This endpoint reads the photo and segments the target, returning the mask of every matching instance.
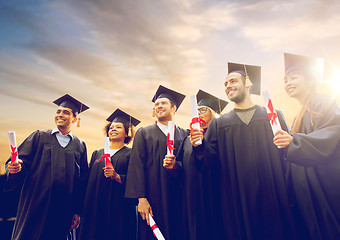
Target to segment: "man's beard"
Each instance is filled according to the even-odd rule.
[[[240,103],[241,102],[245,99],[246,95],[246,93],[244,89],[240,90],[239,89],[239,94],[238,94],[235,96],[231,98],[229,98],[230,100],[236,103]]]

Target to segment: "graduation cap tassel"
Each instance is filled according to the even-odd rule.
[[[81,120],[80,117],[78,116],[77,127],[80,127],[80,120]],[[80,104],[80,110],[79,113],[82,112],[82,104]],[[78,115],[80,115],[78,114]]]
[[[129,128],[128,133],[128,137],[132,137],[132,128],[131,117],[130,115]]]
[[[246,66],[244,64],[244,68],[246,76],[246,83],[245,81],[246,88],[248,86],[252,86],[252,82],[251,82],[247,72]]]

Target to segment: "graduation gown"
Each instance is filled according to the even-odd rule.
[[[273,143],[273,134],[266,111],[264,107],[256,106],[254,114],[248,125],[242,122],[234,110],[233,110],[219,118],[212,120],[204,137],[203,145],[195,149],[195,154],[198,159],[202,159],[202,151],[204,154],[204,167],[212,167],[216,164],[220,179],[220,189],[222,210],[221,211],[226,239],[250,240],[255,239],[267,240],[278,239],[294,239],[293,221],[290,210],[285,179],[285,163],[279,149]],[[279,118],[282,128],[287,129],[282,113],[278,112]]]
[[[8,172],[7,188],[13,188],[22,184],[22,189],[19,201],[17,216],[12,236],[12,239],[36,240],[41,239],[66,239],[67,234],[71,225],[73,215],[81,213],[88,168],[86,144],[74,136],[65,148],[60,145],[55,135],[51,135],[51,130],[41,131],[37,130],[28,137],[24,141],[18,148],[19,158],[23,161],[22,166],[22,170],[16,174],[11,174]]]
[[[176,172],[170,171],[163,167],[163,160],[167,152],[166,146],[167,138],[157,125],[153,124],[144,128],[139,128],[135,135],[128,171],[128,174],[125,197],[130,198],[147,198],[151,206],[153,213],[155,222],[164,236],[168,240],[177,240],[183,238],[183,234],[181,220],[181,192]],[[177,150],[185,136],[187,136],[189,132],[176,126],[174,138],[174,155],[177,155]],[[146,221],[141,221],[139,225],[140,227],[140,239],[155,239],[151,229],[146,223]],[[179,167],[174,171],[180,171]]]
[[[117,239],[128,240],[136,240],[136,234],[137,221],[136,214],[136,202],[131,199],[124,199],[127,172],[131,149],[125,146],[124,146],[111,157],[112,164],[116,172],[120,175],[122,183],[120,183],[110,178],[105,177],[103,169],[105,166],[105,160],[98,162],[104,154],[104,149],[94,151],[91,158],[90,169],[90,174],[86,194],[84,206],[84,215],[81,227],[80,240],[87,240]]]
[[[207,169],[202,171],[201,166],[194,161],[193,147],[188,136],[186,137],[178,151],[177,160],[181,162],[183,166],[183,179],[182,181],[183,189],[182,193],[183,197],[183,222],[185,239],[189,240],[221,239],[225,239],[223,235],[224,233],[222,219],[219,214],[221,210],[219,192],[220,192],[219,185],[219,178],[218,174],[215,174],[214,169]]]
[[[295,193],[296,201],[307,226],[310,235],[310,239],[324,239],[331,240],[340,238],[340,192],[339,188],[340,180],[340,111],[334,99],[320,95],[312,102],[310,111],[316,114],[306,113],[302,121],[301,129],[300,133],[293,134],[293,139],[288,147],[287,160],[291,162],[290,167],[291,173],[292,187]],[[313,125],[311,122],[311,115],[312,119]]]

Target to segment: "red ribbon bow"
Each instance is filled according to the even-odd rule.
[[[206,124],[206,123],[203,119],[199,117],[194,117],[196,118],[192,118],[192,120],[190,124],[190,132],[193,133],[194,128],[193,130],[192,125],[196,123],[200,123],[201,125],[201,123]]]
[[[167,144],[166,144],[171,154],[171,151],[175,149],[173,146],[174,145],[174,141],[172,140],[170,140],[170,133],[168,133],[167,136]]]
[[[14,163],[15,162],[18,155],[18,153],[16,149],[17,149],[17,148],[11,145],[10,144],[11,151],[11,155],[12,155],[11,159],[11,163]]]
[[[271,124],[275,124],[273,123],[277,124],[276,120],[277,116],[277,115],[274,111],[273,105],[272,104],[271,99],[269,99],[268,104],[268,108],[270,111],[271,112],[266,114],[268,114],[269,121],[270,119]]]
[[[99,162],[105,159],[105,167],[110,166],[108,165],[112,165],[112,164],[110,160],[110,154],[104,154],[100,160],[97,162]]]

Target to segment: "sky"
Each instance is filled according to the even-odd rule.
[[[262,82],[262,90],[268,90],[275,108],[283,111],[289,126],[299,108],[299,103],[286,95],[283,84],[284,70],[283,52],[325,58],[325,77],[319,86],[320,92],[334,95],[335,86],[330,81],[340,69],[340,2],[323,0],[264,1],[244,0],[69,0],[12,0],[0,2],[0,172],[4,173],[4,163],[10,155],[7,137],[8,130],[15,130],[19,145],[34,130],[54,129],[54,116],[57,106],[51,102],[67,93],[86,104],[91,109],[81,114],[81,128],[73,127],[72,133],[87,143],[89,159],[94,150],[103,147],[103,130],[107,117],[118,107],[142,121],[137,129],[154,123],[152,116],[152,98],[159,85],[165,86],[188,96],[175,115],[175,124],[188,129],[191,118],[190,95],[194,95],[201,89],[227,101],[224,91],[224,82],[227,72],[227,62],[243,63],[261,66]],[[264,105],[263,96],[251,96],[256,104]],[[232,102],[222,113],[226,113],[233,108]]]

